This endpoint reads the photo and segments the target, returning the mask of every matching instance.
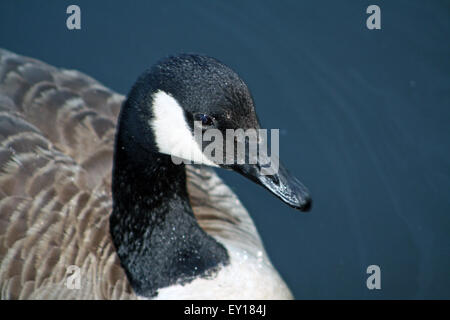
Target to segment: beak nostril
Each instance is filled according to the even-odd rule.
[[[270,180],[272,180],[272,181],[275,185],[279,185],[279,181],[280,183],[278,176],[274,175],[270,175],[269,178],[270,176]],[[260,170],[260,167],[259,168]]]

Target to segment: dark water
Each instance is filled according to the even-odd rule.
[[[8,1],[0,2],[0,46],[63,67],[80,69],[121,93],[126,93],[140,72],[162,56],[185,51],[204,53],[218,58],[239,72],[252,90],[263,127],[280,128],[281,159],[311,190],[315,200],[312,213],[301,214],[292,210],[263,190],[235,174],[220,172],[252,214],[273,262],[298,298],[450,298],[450,1],[440,1],[131,1],[127,4],[121,1]],[[68,31],[65,26],[66,7],[73,3],[80,5],[82,13],[82,31]],[[382,30],[370,31],[366,28],[366,7],[377,3],[381,8]],[[368,290],[366,286],[366,267],[372,264],[381,266],[381,290]]]

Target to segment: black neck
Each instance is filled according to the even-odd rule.
[[[158,289],[178,283],[188,282],[199,276],[206,276],[230,261],[225,248],[202,230],[196,220],[189,202],[186,186],[186,174],[184,165],[174,165],[169,156],[158,153],[152,145],[145,146],[135,131],[140,126],[133,122],[132,108],[125,103],[120,117],[115,147],[112,188],[113,196],[113,210],[110,220],[110,231],[122,265],[135,292],[140,295],[150,297],[155,296]]]

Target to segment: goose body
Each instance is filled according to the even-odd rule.
[[[158,117],[158,100],[167,108],[168,102],[195,99],[189,85],[177,96],[170,86],[178,88],[184,79],[176,83],[161,80],[154,74],[180,73],[173,60],[157,65],[138,80],[127,98],[111,91],[93,79],[77,71],[59,69],[36,60],[0,49],[0,298],[6,299],[292,299],[290,291],[270,262],[251,218],[236,196],[208,166],[176,165],[169,162],[169,152],[182,157],[184,152],[170,146],[174,133],[189,129],[176,121],[180,114],[180,104]],[[192,56],[181,56],[179,64],[190,63],[198,64],[216,74],[210,81],[222,76],[231,81],[238,79],[220,66],[212,70],[205,59]],[[78,266],[80,273],[80,287],[73,289],[68,284],[70,266]],[[297,198],[291,195],[276,195],[292,206]],[[166,131],[172,120],[179,130]],[[240,101],[251,98],[243,88],[244,96],[236,97]],[[179,137],[185,146],[193,142],[187,138]],[[210,86],[205,93],[198,93],[205,97],[212,91]],[[147,87],[156,83],[166,89]],[[163,117],[170,113],[169,122]]]

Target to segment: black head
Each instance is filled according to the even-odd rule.
[[[305,211],[311,207],[311,200],[307,189],[296,179],[277,161],[277,170],[271,174],[265,172],[263,163],[270,159],[265,152],[256,157],[248,150],[252,140],[246,133],[255,133],[255,141],[261,141],[261,135],[255,130],[261,129],[255,110],[253,99],[248,88],[242,79],[232,70],[214,58],[191,54],[184,54],[163,59],[143,74],[138,80],[129,94],[127,102],[122,110],[119,126],[128,126],[126,131],[138,140],[142,147],[154,152],[170,155],[175,163],[190,161],[196,163],[234,170],[266,188],[290,206]],[[238,130],[239,134],[235,134],[227,147],[229,129]],[[219,142],[215,136],[220,133],[223,137],[222,144],[212,145]],[[214,138],[206,139],[207,133],[213,133]],[[245,150],[240,155],[238,150]],[[235,161],[240,157],[242,162]]]

